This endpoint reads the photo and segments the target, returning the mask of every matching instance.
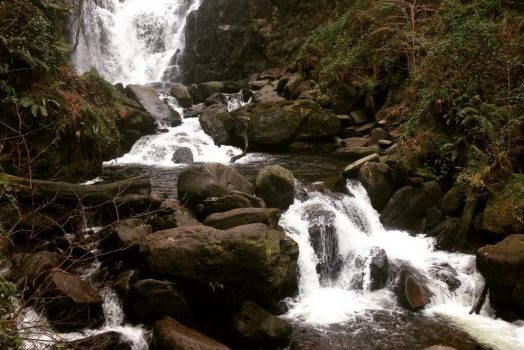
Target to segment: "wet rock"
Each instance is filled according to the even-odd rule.
[[[350,113],[350,115],[355,124],[359,125],[366,124],[369,120],[369,119],[365,112],[361,110],[357,110]]]
[[[431,293],[422,280],[420,276],[416,276],[412,273],[406,270],[402,270],[400,274],[399,283],[397,291],[397,295],[399,303],[408,310],[417,311],[422,309],[431,302],[430,297]]]
[[[122,334],[112,331],[96,335],[91,336],[74,341],[68,342],[61,342],[53,346],[53,350],[133,350],[133,342],[124,340]]]
[[[185,119],[190,118],[199,118],[202,114],[204,110],[206,107],[204,103],[200,103],[192,106],[188,108],[184,109],[184,117]]]
[[[438,279],[442,281],[448,285],[450,291],[454,291],[460,287],[461,283],[458,278],[458,274],[456,270],[452,266],[447,263],[442,263],[431,266],[429,270],[430,273],[433,278]]]
[[[371,257],[369,265],[370,273],[370,290],[373,291],[381,289],[385,287],[388,280],[389,263],[385,249],[376,248],[372,248],[370,251],[370,255]]]
[[[385,208],[394,191],[395,187],[390,175],[390,169],[388,165],[383,163],[369,162],[365,162],[358,173],[358,179],[366,190],[370,198],[372,206],[380,213]]]
[[[192,165],[183,171],[179,176],[177,184],[178,196],[181,202],[192,209],[203,203],[204,200],[211,197],[221,197],[227,195],[232,191],[238,191],[253,195],[253,186],[245,178],[232,168],[219,163],[208,163],[206,164]]]
[[[25,256],[15,268],[13,272],[13,276],[18,282],[18,286],[28,288],[28,292],[37,287],[39,283],[46,275],[48,271],[59,266],[63,260],[59,254],[47,251],[41,251],[36,253]]]
[[[428,209],[438,204],[441,192],[439,184],[433,181],[424,183],[423,185],[418,187],[410,186],[403,187],[394,193],[383,210],[380,218],[382,223],[387,227],[398,229],[412,229],[419,218],[423,217]]]
[[[101,297],[89,284],[85,282],[79,277],[58,269],[53,269],[48,275],[45,281],[40,287],[37,292],[38,298],[38,306],[44,310],[48,320],[52,327],[57,330],[63,332],[69,332],[78,330],[88,327],[96,327],[102,323],[103,319],[102,303],[103,301]]]
[[[139,85],[128,85],[126,88],[126,92],[128,96],[138,102],[148,114],[150,114],[153,118],[173,127],[181,125],[182,121],[181,117],[177,112],[170,109],[167,103],[159,99],[159,96],[155,90],[151,87]]]
[[[292,326],[286,321],[273,315],[260,307],[255,302],[244,302],[236,314],[233,319],[233,330],[235,337],[239,343],[250,344],[258,346],[279,346],[277,345],[285,346],[289,341],[289,337],[292,331]]]
[[[139,139],[144,136],[153,134],[156,132],[157,126],[154,117],[147,113],[138,102],[126,97],[122,97],[120,100],[121,107],[119,109],[116,123],[120,137],[120,147],[123,152],[128,152]]]
[[[213,138],[214,142],[218,145],[222,145],[231,144],[235,129],[235,123],[233,118],[228,111],[226,106],[222,104],[215,104],[205,109],[199,119],[201,125],[205,132]]]
[[[284,93],[287,98],[291,100],[297,99],[303,92],[309,88],[306,80],[301,72],[297,72],[292,75],[289,79],[287,83],[284,88]]]
[[[193,329],[189,328],[169,317],[155,322],[153,328],[153,349],[156,350],[190,349],[201,350],[229,350],[229,348],[222,344]]]
[[[132,287],[138,280],[139,275],[137,270],[127,270],[122,272],[116,277],[112,283],[113,287],[121,299],[127,298],[128,294]]]
[[[350,162],[353,162],[373,154],[380,154],[381,152],[380,147],[376,146],[370,146],[366,147],[341,148],[335,151],[334,155],[336,158]]]
[[[211,214],[204,220],[203,224],[218,229],[224,230],[239,226],[256,223],[262,223],[267,225],[272,228],[277,228],[281,210],[273,208],[269,209],[263,208],[239,208],[227,212]]]
[[[430,231],[438,225],[444,218],[441,212],[437,206],[435,206],[428,209],[425,216],[425,223],[424,232],[426,232]]]
[[[308,100],[298,100],[296,101],[288,101],[257,103],[244,106],[232,113],[234,118],[245,120],[247,125],[247,133],[250,147],[254,149],[277,149],[294,142],[303,141],[318,141],[329,138],[337,134],[340,129],[340,122],[335,115],[323,109],[316,102]],[[243,135],[238,135],[238,137],[243,137]]]
[[[195,102],[200,103],[205,102],[206,99],[214,94],[223,92],[224,86],[223,82],[214,81],[210,82],[201,83],[193,87],[190,91]]]
[[[428,235],[437,238],[437,249],[451,251],[455,240],[457,229],[460,222],[460,218],[447,218],[436,226],[436,227],[429,231]]]
[[[130,320],[136,323],[150,323],[168,316],[172,317],[184,323],[189,325],[193,323],[193,317],[189,306],[185,298],[176,288],[171,282],[149,279],[147,280],[139,280],[130,289],[124,304],[126,314]]]
[[[377,154],[375,153],[368,156],[362,158],[350,164],[344,169],[343,173],[344,177],[351,178],[357,178],[361,168],[367,163],[370,162],[375,162],[381,157]]]
[[[220,104],[226,106],[227,106],[228,102],[228,98],[222,93],[218,92],[206,98],[205,102],[204,102],[206,106],[212,106],[210,105]]]
[[[263,199],[242,192],[236,191],[231,191],[230,193],[224,196],[220,197],[212,197],[204,199],[205,211],[207,214],[220,213],[225,212],[236,209],[243,208],[265,208],[266,205]]]
[[[256,194],[263,199],[269,207],[282,209],[283,210],[287,210],[294,201],[294,176],[292,172],[278,165],[273,165],[265,167],[259,171],[256,180]]]
[[[482,216],[481,230],[497,235],[506,236],[515,233],[520,233],[524,232],[524,222],[520,211],[524,208],[524,196],[518,194],[524,193],[524,182],[507,185],[500,193],[491,196],[488,200]]]
[[[193,101],[190,93],[189,88],[182,84],[178,83],[175,83],[171,88],[171,96],[175,97],[180,107],[187,108],[191,107],[193,103]]]
[[[194,162],[193,154],[190,148],[186,147],[180,147],[175,150],[175,151],[172,158],[173,163],[178,164],[189,164]]]
[[[128,219],[116,223],[109,228],[101,232],[100,235],[104,237],[101,243],[102,247],[107,250],[114,250],[127,247],[134,244],[138,244],[148,235],[152,233],[152,227],[140,219]]]
[[[510,320],[517,318],[524,318],[524,308],[522,308],[522,297],[518,291],[522,291],[522,283],[524,283],[524,234],[517,234],[509,236],[502,241],[494,245],[488,245],[481,248],[477,251],[477,268],[484,277],[489,288],[489,299],[491,304],[495,309],[500,317]]]
[[[270,229],[264,224],[251,224],[223,231],[205,226],[191,226],[156,232],[148,236],[142,247],[150,270],[157,275],[177,281],[183,281],[183,288],[188,291],[186,295],[208,291],[215,297],[222,294],[224,299],[216,300],[221,306],[225,303],[236,303],[243,300],[252,300],[262,305],[273,305],[283,298],[295,294],[297,287],[297,269],[298,245],[283,232]],[[199,304],[205,303],[206,299],[200,299]]]
[[[441,210],[443,214],[453,216],[458,216],[460,215],[464,205],[461,191],[459,186],[455,185],[447,192],[442,199],[441,204]]]

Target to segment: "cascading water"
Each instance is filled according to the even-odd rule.
[[[484,284],[483,278],[475,269],[475,256],[457,253],[451,253],[435,250],[435,239],[423,235],[413,236],[406,232],[386,230],[381,224],[377,213],[372,207],[366,191],[359,183],[351,182],[347,184],[351,195],[333,195],[310,191],[306,200],[298,200],[282,217],[280,223],[284,229],[299,245],[300,292],[297,299],[290,301],[290,309],[286,317],[320,328],[353,320],[373,310],[401,311],[393,291],[391,278],[381,281],[380,269],[386,258],[389,263],[386,274],[398,268],[409,268],[423,279],[432,293],[431,302],[424,311],[425,315],[443,318],[468,333],[480,343],[492,349],[515,350],[524,348],[524,326],[493,319],[489,305],[484,306],[480,315],[469,315],[469,310],[480,294]]]
[[[158,81],[164,81],[176,78],[178,74],[180,57],[184,44],[184,31],[187,15],[199,7],[199,0],[102,0],[97,2],[89,1],[82,2],[81,10],[75,20],[72,27],[71,40],[76,47],[73,53],[72,59],[75,66],[81,73],[94,68],[108,80],[114,83],[120,82],[124,84],[137,83],[143,84]]]

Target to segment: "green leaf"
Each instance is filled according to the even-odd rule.
[[[32,98],[25,96],[19,100],[20,107],[21,105],[23,108],[27,108],[33,105],[34,105],[34,100]]]
[[[39,106],[35,104],[31,105],[31,112],[34,117],[36,117],[38,114]]]
[[[45,117],[47,117],[48,116],[48,112],[46,107],[44,106],[39,106],[40,114]]]

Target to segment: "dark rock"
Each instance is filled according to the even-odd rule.
[[[202,114],[204,110],[206,107],[204,103],[200,103],[192,106],[188,108],[184,109],[184,118],[199,118]]]
[[[362,135],[364,135],[370,132],[376,127],[376,123],[375,122],[372,122],[365,124],[356,128],[357,131]]]
[[[54,329],[63,332],[69,332],[78,330],[88,327],[95,327],[101,324],[103,320],[102,299],[100,295],[87,283],[81,280],[81,278],[58,269],[54,269],[48,275],[45,281],[40,287],[37,292],[38,297],[37,302],[39,306],[43,308],[49,322]]]
[[[428,232],[429,236],[436,237],[437,239],[436,249],[452,251],[455,239],[457,230],[460,220],[459,218],[447,218],[437,225],[437,226]]]
[[[257,103],[261,103],[264,102],[268,103],[273,102],[271,103],[286,101],[286,99],[280,96],[277,90],[274,86],[270,85],[266,85],[254,93],[253,98],[253,102]]]
[[[144,110],[138,102],[126,97],[122,97],[116,123],[120,137],[120,147],[123,152],[128,152],[136,142],[142,137],[146,135],[150,135],[156,133],[157,126],[154,118]]]
[[[390,135],[388,132],[380,128],[376,128],[371,131],[371,137],[372,143],[378,144],[380,140],[384,140],[389,141]],[[388,144],[387,146],[391,145],[392,144]]]
[[[124,340],[122,334],[112,331],[96,335],[69,342],[60,342],[53,347],[53,350],[133,350],[133,342]]]
[[[278,165],[273,165],[265,167],[259,171],[256,180],[256,194],[263,199],[269,207],[278,208],[286,211],[294,201],[294,176],[292,172]]]
[[[228,102],[228,98],[222,93],[218,92],[206,98],[205,102],[204,102],[206,106],[216,105],[217,104],[221,104],[225,106],[227,106]]]
[[[223,84],[223,90],[222,92],[229,94],[238,93],[241,89],[241,84],[237,81],[224,81]]]
[[[401,305],[407,309],[413,311],[417,311],[422,309],[431,302],[430,297],[431,297],[431,293],[422,280],[417,276],[406,270],[401,270],[400,277],[397,293],[398,300]]]
[[[236,191],[231,191],[230,193],[224,196],[220,197],[216,197],[206,198],[204,201],[205,208],[205,212],[209,214],[226,212],[232,210],[242,208],[265,208],[266,205],[263,199],[242,192]]]
[[[172,283],[156,280],[149,279],[147,280],[140,280],[133,285],[128,294],[124,304],[126,314],[130,320],[136,323],[150,323],[168,316],[175,318],[185,324],[192,324],[193,318],[190,308],[185,298],[175,287]]]
[[[146,236],[152,233],[152,229],[150,225],[147,225],[142,219],[127,219],[116,223],[110,227],[101,232],[100,235],[104,237],[101,243],[102,246],[107,250],[123,248],[131,245],[140,243]]]
[[[170,109],[167,103],[159,99],[159,95],[157,93],[152,87],[137,85],[128,85],[126,88],[126,92],[128,96],[138,102],[144,109],[148,113],[155,119],[173,127],[180,125],[182,122],[182,118],[177,112]]]
[[[438,225],[444,218],[441,212],[437,206],[436,206],[429,208],[426,213],[425,220],[425,225],[424,232],[428,232],[430,231]]]
[[[256,91],[260,90],[266,86],[270,86],[270,80],[266,79],[262,79],[262,80],[253,81],[249,82],[249,88],[254,91]]]
[[[186,147],[180,147],[175,150],[175,151],[173,155],[172,160],[175,164],[189,164],[194,162],[193,154],[190,148]]]
[[[461,191],[459,186],[455,185],[447,192],[442,199],[441,204],[441,210],[443,214],[453,216],[459,216],[461,213],[464,205],[462,196]]]
[[[302,73],[298,72],[292,75],[289,79],[287,83],[284,88],[284,93],[287,98],[291,100],[297,99],[305,90],[309,88],[307,82]]]
[[[138,280],[138,270],[126,270],[117,276],[112,283],[113,287],[118,294],[121,299],[127,298],[128,294],[132,287]]]
[[[366,137],[353,137],[351,138],[343,139],[341,143],[343,147],[350,148],[365,147],[369,145],[370,141],[370,139]]]
[[[425,182],[421,187],[406,186],[395,192],[387,204],[382,213],[380,218],[383,224],[387,227],[399,229],[411,229],[419,218],[423,217],[428,209],[438,204],[441,192],[440,187],[437,182]]]
[[[524,180],[519,183],[507,185],[503,190],[498,193],[491,196],[486,203],[486,207],[483,213],[481,227],[483,231],[504,237],[511,234],[524,232],[524,223],[521,212],[524,207],[524,196],[521,194],[524,193]]]
[[[379,290],[385,287],[387,283],[388,279],[389,269],[389,263],[385,249],[375,248],[371,248],[370,253],[371,259],[369,264],[370,274],[370,285],[369,287],[371,291]]]
[[[271,345],[276,346],[280,345],[284,346],[288,344],[292,330],[292,326],[286,321],[275,316],[263,309],[253,302],[244,302],[236,314],[233,319],[233,329],[234,335],[239,343],[245,343],[259,346],[263,345],[267,346]]]
[[[394,141],[381,139],[377,141],[377,143],[378,145],[383,148],[387,148],[393,145],[393,142]]]
[[[369,120],[369,119],[365,112],[361,110],[357,110],[359,111],[354,111],[350,113],[350,115],[354,123],[358,125],[366,124]]]
[[[205,109],[199,119],[201,125],[205,132],[213,138],[214,142],[218,145],[222,145],[231,144],[235,129],[235,123],[233,118],[227,109],[227,107],[222,104],[215,104]]]
[[[209,82],[201,83],[193,87],[190,91],[193,97],[195,103],[203,103],[206,99],[214,94],[223,92],[224,86],[223,82],[213,81]]]
[[[204,225],[214,227],[214,228],[224,230],[239,226],[256,223],[262,223],[267,225],[272,228],[278,228],[278,221],[281,213],[279,209],[253,208],[239,208],[227,212],[211,214],[203,221]]]
[[[387,204],[394,191],[395,187],[390,175],[390,169],[387,164],[371,162],[368,162],[362,166],[359,172],[358,179],[367,191],[371,201],[372,205],[378,212],[382,211]]]
[[[341,133],[343,137],[347,138],[362,137],[364,134],[358,131],[357,131],[355,127],[346,127],[348,128],[344,128]]]
[[[153,350],[172,350],[176,349],[185,350],[229,350],[229,348],[223,345],[201,333],[189,328],[169,317],[155,322],[153,328]]]
[[[461,286],[461,282],[458,278],[458,274],[456,270],[452,266],[447,263],[441,263],[430,267],[429,272],[432,277],[440,280],[447,284],[449,288],[449,290],[453,292]]]
[[[37,287],[40,281],[45,277],[47,272],[52,269],[57,267],[61,264],[62,260],[61,256],[59,254],[47,251],[41,251],[36,253],[25,256],[15,268],[13,272],[13,277],[17,280],[20,287],[27,287],[29,292],[30,291]]]
[[[376,153],[377,154],[381,153],[380,147],[376,146],[370,146],[366,147],[341,148],[335,151],[334,156],[338,159],[344,160],[346,161],[353,162],[358,160]]]
[[[182,84],[178,83],[175,83],[171,88],[171,96],[175,97],[180,107],[187,108],[191,107],[193,103],[193,101],[190,93],[189,88]]]
[[[218,294],[225,298],[215,301],[221,305],[228,303],[238,304],[241,300],[252,300],[262,305],[273,305],[283,298],[294,295],[297,289],[297,269],[298,245],[283,232],[270,229],[264,224],[252,224],[223,231],[205,226],[191,226],[156,232],[149,236],[142,247],[150,270],[155,274],[181,282],[188,295],[208,290],[216,298]],[[200,299],[199,304],[205,303],[206,299]]]
[[[227,195],[232,191],[238,191],[253,195],[253,187],[245,178],[232,168],[219,163],[207,163],[209,164],[193,165],[184,170],[179,176],[177,186],[179,200],[188,206],[191,210],[202,203],[206,199],[212,197],[221,197]]]

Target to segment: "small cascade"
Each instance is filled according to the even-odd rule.
[[[108,80],[114,83],[120,82],[124,84],[137,83],[143,84],[158,81],[172,81],[178,77],[181,57],[184,45],[184,30],[188,14],[199,8],[199,0],[101,0],[99,1],[83,1],[80,12],[73,19],[71,35],[71,41],[75,48],[72,58],[73,63],[79,72],[82,73],[94,68]]]
[[[296,201],[282,217],[279,225],[300,245],[299,268],[300,275],[299,296],[289,302],[290,309],[286,317],[320,328],[330,325],[360,320],[372,311],[402,312],[403,308],[398,303],[395,287],[398,283],[399,270],[407,269],[424,281],[432,296],[424,311],[425,315],[443,318],[468,333],[480,343],[492,349],[516,350],[524,348],[524,326],[493,319],[489,304],[484,305],[480,315],[469,315],[469,310],[479,296],[485,282],[475,266],[475,256],[458,253],[452,253],[435,250],[435,239],[421,235],[414,236],[402,231],[386,230],[380,222],[378,214],[373,208],[364,188],[358,182],[348,182],[349,195],[308,191],[304,199]]]

